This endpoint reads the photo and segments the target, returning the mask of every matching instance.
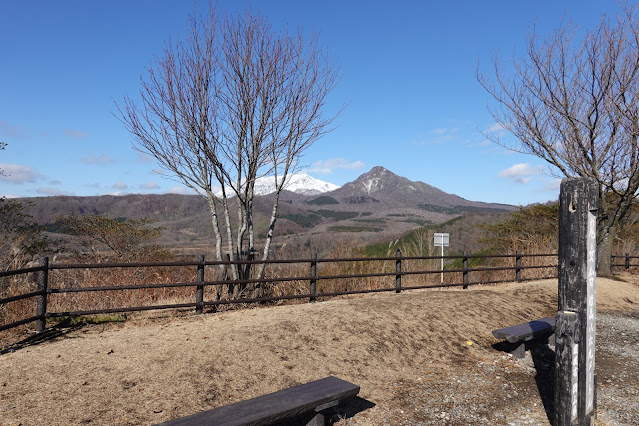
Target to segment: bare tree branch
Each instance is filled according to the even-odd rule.
[[[491,78],[477,70],[478,81],[497,103],[489,109],[496,122],[515,136],[516,142],[505,142],[497,135],[487,135],[495,142],[511,150],[534,155],[543,159],[565,176],[594,177],[600,185],[601,208],[599,214],[599,272],[603,275],[611,275],[610,257],[616,228],[627,212],[639,188],[639,25],[636,18],[637,7],[626,4],[614,23],[604,15],[598,27],[582,35],[573,24],[563,24],[548,38],[540,41],[534,33],[529,37],[524,58],[513,60],[512,72],[504,70],[498,58],[493,59],[493,72]]]

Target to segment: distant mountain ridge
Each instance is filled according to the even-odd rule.
[[[431,205],[435,210],[450,209],[461,211],[465,210],[484,209],[488,211],[512,211],[513,206],[501,204],[470,201],[456,195],[447,193],[437,188],[420,181],[412,181],[396,174],[380,166],[375,166],[368,172],[361,175],[354,181],[345,184],[341,187],[323,195],[330,196],[346,203],[383,203],[398,207],[414,207],[426,209]]]
[[[290,242],[294,239],[309,241],[319,238],[335,242],[339,236],[364,243],[374,242],[390,238],[396,238],[423,225],[435,225],[463,215],[474,214],[502,215],[518,209],[514,206],[468,200],[453,194],[449,194],[423,182],[415,182],[381,167],[374,168],[341,187],[317,180],[307,175],[296,175],[282,193],[276,228],[276,240]],[[119,196],[109,195],[88,197],[62,196],[27,198],[25,207],[39,224],[53,225],[57,217],[72,213],[79,215],[102,215],[113,218],[138,219],[148,217],[155,219],[156,225],[165,227],[161,243],[171,246],[188,246],[209,244],[213,241],[210,211],[205,198],[198,195],[158,194],[131,194]],[[257,236],[265,232],[272,209],[273,193],[255,197],[254,212]],[[271,188],[267,181],[264,191],[260,183],[259,195]],[[231,198],[231,213],[236,211]],[[53,233],[56,226],[50,226]]]

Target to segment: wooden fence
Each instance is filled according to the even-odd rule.
[[[449,264],[447,268],[411,270],[405,266],[411,261],[441,260],[441,256],[413,257],[403,256],[398,249],[394,257],[360,258],[339,258],[323,259],[315,257],[304,259],[278,260],[206,261],[202,255],[196,261],[186,262],[77,264],[49,263],[48,258],[41,258],[39,266],[0,273],[0,278],[34,274],[38,286],[35,290],[0,299],[0,308],[5,307],[9,304],[28,299],[35,300],[35,315],[0,324],[0,331],[9,329],[36,321],[36,331],[45,331],[47,318],[76,317],[80,316],[166,309],[195,308],[195,313],[201,314],[204,307],[216,307],[222,305],[261,303],[298,299],[307,299],[311,302],[321,298],[378,292],[399,292],[409,290],[445,287],[460,287],[465,289],[472,285],[500,283],[557,277],[556,254],[531,254],[479,255],[443,256]],[[146,306],[122,306],[103,309],[92,309],[51,311],[47,308],[50,296],[57,294],[176,288],[193,288],[193,302],[161,304],[153,304]],[[195,281],[114,285],[55,287],[50,284],[50,273],[57,270],[84,270],[145,268],[188,268],[194,272]],[[228,280],[205,280],[205,268],[234,265],[246,266],[263,263],[271,265],[294,264],[307,264],[308,275],[270,277],[262,279]],[[307,282],[307,291],[272,296],[227,298],[216,300],[205,300],[205,288],[222,286],[268,284],[274,286],[293,281]],[[323,264],[369,262],[395,263],[393,270],[382,272],[355,273],[323,275],[318,272],[318,267]],[[390,277],[388,285],[377,288],[360,288],[318,292],[318,282],[325,280],[348,280],[375,277]],[[415,285],[406,285],[401,278],[408,276],[422,276],[441,273],[462,278],[457,282],[453,279],[443,283]],[[508,260],[512,266],[483,266],[472,268],[468,264],[474,260]],[[630,262],[639,256],[613,256],[613,265],[628,269],[632,266],[639,266]],[[551,269],[552,273],[540,276],[524,277],[521,272],[530,269],[546,270]],[[551,258],[552,263],[524,265],[525,259]],[[451,261],[453,265],[461,262],[461,268],[450,267]],[[624,263],[615,264],[620,258]],[[501,271],[501,278],[495,275]]]

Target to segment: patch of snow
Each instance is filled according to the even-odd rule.
[[[331,191],[340,188],[337,185],[314,178],[306,174],[303,173],[299,174],[294,174],[289,176],[284,188],[289,191],[306,195],[313,195]],[[275,176],[257,177],[254,188],[255,195],[267,195],[275,192],[276,188]],[[226,188],[227,196],[232,192],[230,188]],[[219,191],[216,196],[221,197],[223,192]]]
[[[380,178],[376,177],[368,180],[363,183],[365,189],[368,195],[369,193],[370,195],[371,190],[377,186]]]

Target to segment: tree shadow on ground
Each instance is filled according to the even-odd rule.
[[[93,318],[80,316],[81,317],[64,317],[58,320],[52,325],[47,324],[47,328],[41,332],[29,332],[31,335],[7,346],[6,348],[0,349],[0,355],[7,353],[14,352],[28,347],[37,345],[44,342],[51,341],[61,338],[72,332],[83,328],[87,326],[115,322],[123,322],[125,317],[117,316]]]
[[[0,355],[20,350],[28,347],[37,345],[43,342],[54,340],[64,336],[73,330],[74,328],[53,327],[41,332],[36,333],[29,336],[12,344],[6,348],[0,350]]]

